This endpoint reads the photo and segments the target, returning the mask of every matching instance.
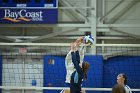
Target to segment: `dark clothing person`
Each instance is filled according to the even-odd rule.
[[[112,89],[112,93],[126,93],[124,86],[117,84],[115,85],[114,85]]]
[[[81,67],[79,66],[80,60],[79,52],[77,51],[73,52],[71,52],[72,60],[73,63],[76,70],[72,73],[71,77],[70,86],[70,93],[81,93],[81,88],[82,80],[84,77],[84,73]]]

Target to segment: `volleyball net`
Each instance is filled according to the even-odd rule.
[[[0,84],[1,84],[0,88],[2,93],[10,92],[11,93],[32,93],[30,92],[36,93],[34,92],[41,93],[58,93],[63,89],[69,89],[69,87],[66,87],[65,78],[66,74],[65,61],[66,54],[69,52],[70,48],[70,44],[62,43],[1,43],[0,46],[0,55],[1,53],[0,61],[1,65],[0,66]],[[134,61],[139,61],[140,61],[140,59],[139,58],[129,59],[128,61],[124,62],[126,64],[116,65],[111,65],[112,68],[111,68],[107,66],[111,64],[107,64],[106,65],[104,60],[108,60],[109,58],[121,56],[140,56],[140,46],[139,44],[129,45],[122,44],[118,45],[108,44],[97,44],[96,47],[95,45],[97,54],[95,55],[89,53],[88,49],[93,47],[87,47],[87,50],[85,54],[85,60],[89,62],[91,66],[90,65],[90,69],[88,73],[88,80],[83,82],[83,89],[90,93],[94,91],[101,91],[99,92],[107,91],[111,91],[111,87],[115,84],[116,75],[122,71],[118,71],[118,69],[114,69],[114,68],[122,65],[122,69],[125,66],[129,67],[121,70],[131,73],[129,74],[132,75],[131,71],[135,71],[138,73],[134,75],[138,77],[136,78],[130,77],[130,82],[129,83],[135,85],[133,86],[132,87],[132,91],[140,91],[137,86],[139,86],[140,84],[136,81],[140,79],[138,79],[140,70],[138,69],[140,65],[139,63]],[[109,84],[107,76],[108,74],[114,76],[109,78],[113,79]],[[135,62],[129,65],[130,64],[126,63],[131,61]],[[115,61],[118,61],[118,57],[117,60]],[[127,57],[125,60],[128,59]]]
[[[97,44],[96,48],[97,46],[97,54],[105,56],[103,57],[106,58],[117,56],[140,56],[140,44]]]

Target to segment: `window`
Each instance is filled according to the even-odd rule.
[[[40,0],[35,0],[35,3],[40,3]]]
[[[45,0],[46,3],[53,3],[53,0]]]
[[[8,3],[8,0],[3,0],[3,3]]]
[[[31,1],[29,0],[13,0],[14,3],[29,3]]]

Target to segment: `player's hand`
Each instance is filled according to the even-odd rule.
[[[84,36],[80,37],[75,41],[77,47],[78,46],[82,43],[83,43],[84,37],[82,37]]]
[[[84,37],[82,37],[84,36],[80,37],[74,42],[81,42],[82,44]]]

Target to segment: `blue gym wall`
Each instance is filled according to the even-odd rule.
[[[118,74],[121,73],[125,73],[128,77],[128,85],[132,88],[139,88],[140,86],[140,57],[138,56],[121,56],[109,58],[107,60],[103,60],[103,57],[101,56],[95,56],[87,55],[89,56],[85,56],[84,60],[89,62],[90,64],[90,68],[87,75],[88,76],[88,80],[83,82],[83,87],[101,88],[106,87],[104,88],[109,88],[116,84],[116,79]],[[65,64],[65,56],[45,56],[44,59],[44,87],[47,87],[49,83],[53,87],[65,87],[65,77],[66,73]],[[55,91],[49,90],[51,91],[45,90],[44,89],[44,93],[58,93],[61,91]],[[52,65],[53,64],[48,64],[48,60],[50,59],[54,59],[55,61],[56,62]],[[87,91],[87,93],[91,93],[93,92]],[[97,92],[100,93],[102,92]]]
[[[119,57],[114,57],[107,59],[109,60],[104,61],[104,65],[103,72],[104,79],[103,86],[106,87],[112,87],[115,83],[116,85],[117,75],[120,73],[124,73],[126,74],[128,79],[128,83],[127,84],[132,88],[139,88],[140,86],[140,56],[117,56]]]
[[[49,85],[50,83],[52,87],[66,87],[65,80],[66,73],[65,64],[65,56],[48,56],[48,55],[44,57],[44,87],[48,87]],[[85,87],[103,87],[103,60],[102,56],[93,56],[87,55],[89,56],[85,56],[84,61],[86,61],[90,63],[90,67],[87,75],[88,77],[89,78],[85,81],[84,81],[82,86]],[[44,93],[59,93],[60,91],[44,90]],[[55,63],[53,64],[48,64],[48,63],[50,59],[54,59],[55,61]],[[89,93],[93,93],[91,92],[86,92]]]
[[[62,56],[50,56],[48,55],[44,57],[44,87],[50,87],[48,86],[55,87],[64,87],[65,85],[64,81],[65,83],[65,77],[66,73],[64,72],[66,72],[65,65],[65,60],[64,58],[66,57]],[[60,93],[60,91],[58,90],[53,91],[51,90],[44,90],[44,93]],[[49,60],[52,59],[54,60],[54,64],[49,64]]]
[[[89,62],[90,66],[87,76],[88,77],[87,81],[84,81],[83,83],[83,87],[94,88],[92,87],[97,88],[102,88],[103,86],[103,58],[104,57],[100,56],[95,55],[97,56],[89,55],[87,56],[85,56],[84,61],[85,61]],[[93,91],[86,91],[86,93],[93,93]],[[96,90],[96,93],[100,93],[102,92],[97,92]]]

